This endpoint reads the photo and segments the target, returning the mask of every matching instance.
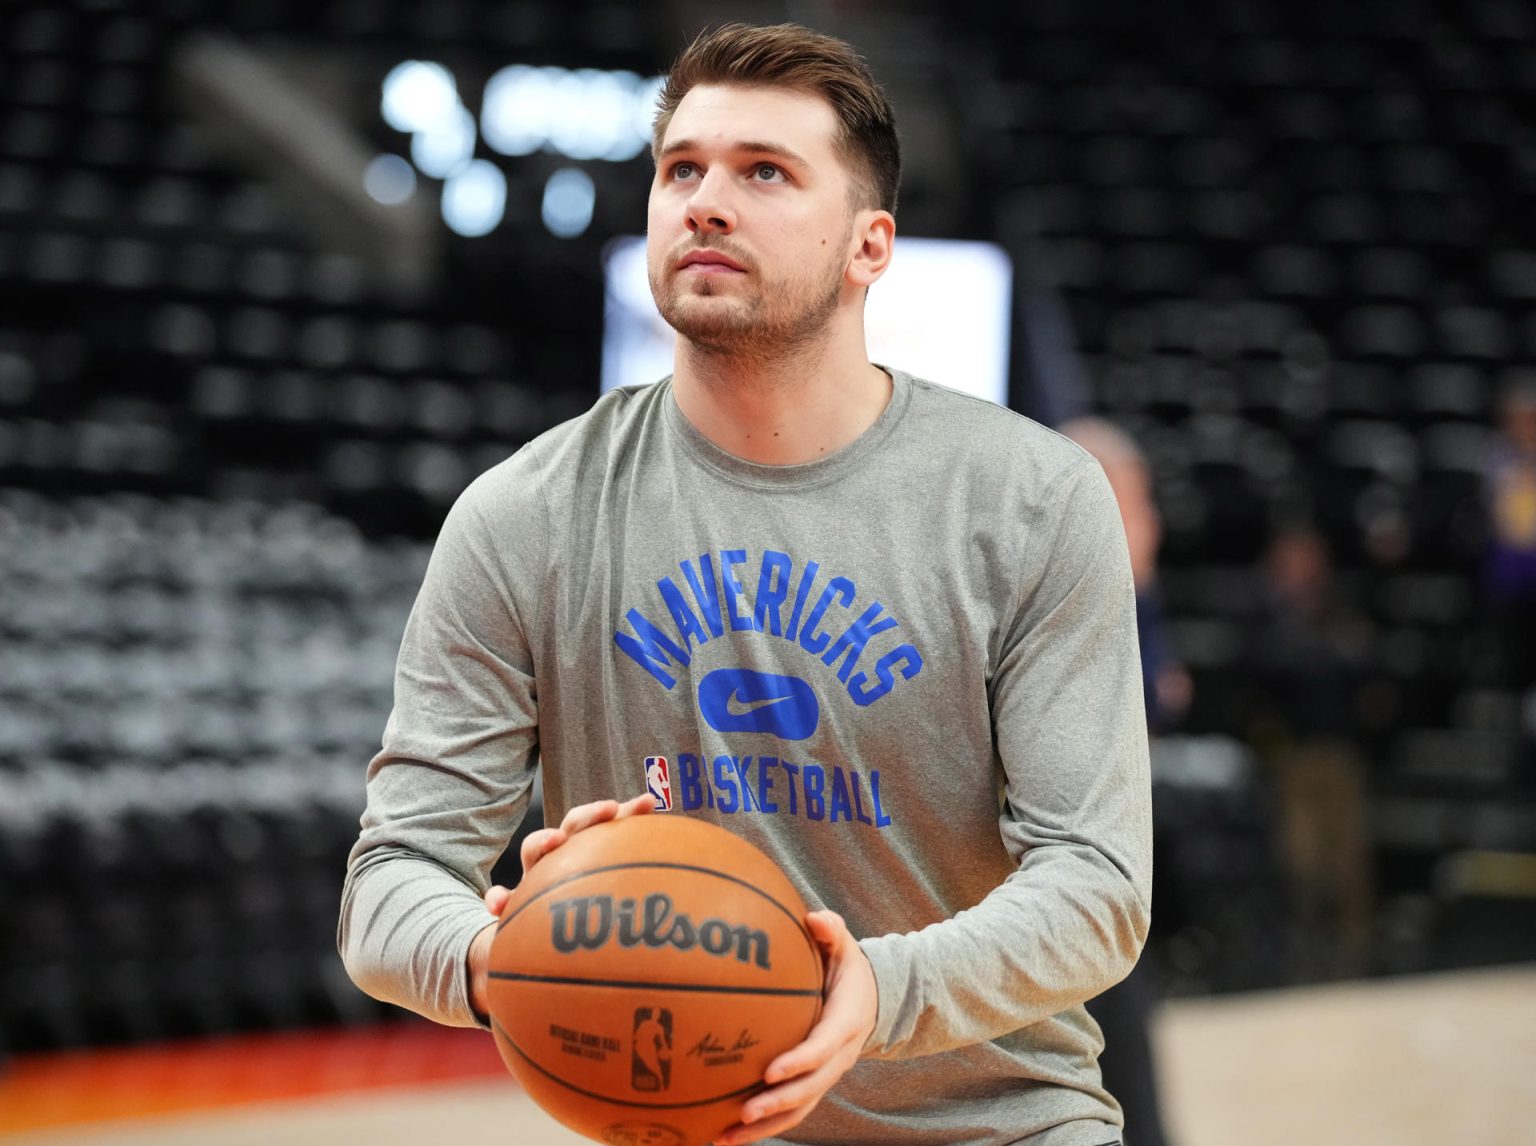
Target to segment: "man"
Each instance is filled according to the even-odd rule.
[[[339,940],[350,973],[369,992],[453,1025],[482,1023],[487,914],[506,901],[487,875],[528,804],[535,750],[543,761],[545,801],[562,826],[533,833],[521,848],[527,865],[595,821],[645,810],[649,796],[618,805],[609,797],[643,789],[647,758],[668,757],[674,813],[717,821],[772,854],[805,896],[830,969],[823,1016],[804,1043],[779,1057],[723,1142],[1006,1143],[1095,1146],[1118,1141],[1119,1110],[1099,1082],[1099,1033],[1081,1006],[1134,964],[1148,923],[1149,796],[1132,588],[1124,535],[1102,471],[1076,446],[1005,410],[869,363],[863,340],[863,297],[891,260],[899,154],[888,101],[847,44],[794,27],[728,27],[700,38],[679,57],[660,100],[648,224],[649,276],[662,313],[678,332],[675,374],[657,385],[618,390],[478,479],[450,511],[401,647],[394,710],[370,772],[362,835],[350,860]]]

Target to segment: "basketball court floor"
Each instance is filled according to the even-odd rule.
[[[1170,1129],[1183,1146],[1536,1146],[1536,966],[1521,966],[1176,1002],[1163,1007],[1156,1029]],[[38,1056],[16,1060],[0,1079],[0,1138],[9,1146],[348,1146],[416,1146],[429,1141],[505,1143],[515,1146],[577,1146],[585,1141],[546,1119],[510,1082],[487,1035],[442,1029],[414,1021],[381,1028],[237,1037],[196,1044]]]

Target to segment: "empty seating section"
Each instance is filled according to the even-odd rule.
[[[399,636],[443,512],[470,479],[592,399],[597,341],[572,346],[568,327],[469,281],[422,299],[381,293],[359,261],[313,250],[266,186],[220,159],[211,141],[181,113],[170,89],[170,53],[183,34],[209,27],[247,41],[356,51],[364,74],[431,51],[488,71],[515,59],[631,66],[648,55],[643,26],[631,8],[434,3],[218,4],[191,0],[94,5],[10,4],[0,21],[0,335],[0,951],[0,1052],[384,1016],[346,980],[334,950],[340,875],[362,805],[362,768],[379,745]],[[581,288],[597,314],[602,290],[592,278]]]
[[[1477,576],[1484,540],[1483,475],[1494,453],[1497,396],[1536,352],[1536,226],[1524,206],[1536,184],[1536,158],[1527,129],[1536,77],[1536,16],[1512,0],[1463,5],[1423,0],[1345,6],[1264,1],[1167,6],[1066,1],[966,8],[963,41],[993,74],[970,89],[973,115],[990,130],[980,151],[994,189],[992,227],[1020,265],[1020,289],[1058,292],[1066,299],[1091,377],[1094,408],[1132,430],[1149,455],[1166,524],[1163,586],[1176,644],[1195,678],[1190,731],[1254,737],[1254,683],[1246,671],[1266,612],[1260,559],[1275,527],[1304,522],[1321,529],[1335,555],[1338,595],[1362,616],[1366,688],[1357,733],[1368,755],[1385,929],[1415,913],[1428,871],[1447,848],[1536,850],[1532,768],[1516,692],[1497,678]]]
[[[378,1014],[339,979],[333,948],[338,872],[356,828],[363,763],[375,749],[388,710],[394,650],[431,547],[424,540],[366,539],[352,523],[310,506],[121,494],[66,499],[13,490],[0,492],[0,785],[0,876],[10,937],[3,1003],[10,1037],[20,1045],[59,1045]]]
[[[1404,619],[1385,614],[1377,587],[1421,569],[1470,574],[1479,553],[1479,474],[1489,455],[1495,394],[1510,367],[1527,359],[1536,231],[1517,203],[1536,175],[1519,148],[1518,115],[1528,102],[1536,28],[1523,5],[1498,1],[1481,5],[1260,3],[1183,5],[1172,12],[1119,2],[1030,4],[970,10],[968,33],[997,74],[973,94],[998,130],[986,155],[996,190],[994,227],[1020,261],[1025,288],[1064,292],[1090,366],[1097,408],[1131,427],[1148,446],[1167,516],[1170,579],[1213,560],[1255,561],[1276,518],[1304,516],[1323,524],[1340,559],[1363,575],[1361,604],[1374,609],[1385,633]],[[1466,625],[1474,603],[1463,593],[1463,605],[1438,623]]]

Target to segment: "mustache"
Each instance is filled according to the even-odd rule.
[[[755,261],[729,244],[714,240],[710,241],[685,241],[677,245],[669,255],[669,265],[675,269],[680,260],[692,252],[708,250],[721,254],[733,260],[748,271],[756,270]]]

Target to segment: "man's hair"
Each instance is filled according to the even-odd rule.
[[[757,26],[733,23],[700,34],[676,59],[659,94],[653,130],[653,154],[659,157],[663,136],[678,105],[693,86],[726,85],[784,88],[819,95],[831,106],[841,126],[835,145],[849,157],[860,207],[872,205],[895,213],[900,175],[899,144],[890,102],[863,59],[845,42],[795,24]]]

